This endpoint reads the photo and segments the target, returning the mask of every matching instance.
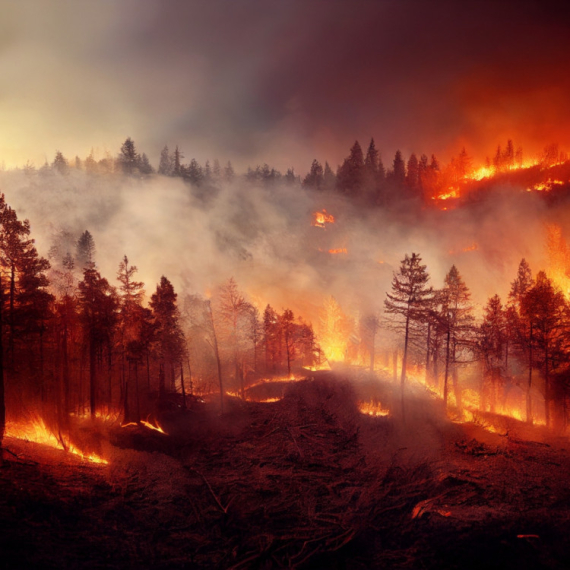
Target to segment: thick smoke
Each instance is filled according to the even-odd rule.
[[[9,204],[24,218],[29,218],[39,252],[45,256],[63,230],[76,237],[88,229],[95,239],[97,267],[112,284],[123,255],[139,268],[139,279],[144,280],[149,297],[162,275],[167,275],[179,293],[208,294],[231,276],[261,311],[268,302],[278,310],[289,308],[315,323],[324,299],[333,295],[345,311],[353,316],[382,310],[386,293],[405,253],[419,252],[427,265],[433,287],[441,287],[446,273],[455,263],[471,291],[476,304],[482,305],[496,292],[505,299],[521,258],[525,256],[534,271],[546,268],[544,224],[549,214],[540,197],[511,188],[493,193],[479,203],[447,211],[403,203],[398,210],[362,208],[336,194],[318,193],[283,184],[266,189],[242,182],[209,190],[193,188],[177,179],[157,176],[141,181],[120,176],[96,177],[72,169],[69,174],[30,175],[17,171],[3,172],[0,183]],[[312,226],[314,212],[324,208],[336,218],[324,228]]]

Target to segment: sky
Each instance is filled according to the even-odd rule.
[[[387,165],[398,148],[405,154],[436,153],[445,162],[464,147],[479,162],[510,138],[528,154],[537,154],[547,144],[556,142],[566,149],[570,132],[570,29],[570,10],[544,1],[474,1],[270,0],[98,0],[0,0],[0,160],[6,167],[21,166],[29,159],[37,166],[52,161],[57,149],[69,158],[118,153],[121,143],[130,136],[156,167],[162,146],[179,146],[186,159],[231,161],[240,170],[266,162],[283,171],[290,167],[304,175],[314,158],[337,167],[357,138],[365,146],[373,136]]]

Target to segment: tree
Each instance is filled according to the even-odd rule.
[[[171,170],[170,171],[170,175],[176,177],[183,177],[183,169],[181,161],[184,157],[180,151],[178,146],[176,146],[172,160]]]
[[[401,188],[405,185],[406,175],[405,166],[401,151],[397,149],[393,162],[393,179],[397,187]]]
[[[167,367],[170,373],[170,388],[174,390],[175,366],[180,364],[184,356],[185,340],[179,321],[179,316],[177,308],[177,296],[171,283],[166,277],[162,276],[155,293],[151,297],[150,304],[156,324],[156,338],[161,364],[161,370],[159,390],[160,397],[164,397],[166,391],[165,376]]]
[[[489,385],[491,412],[495,413],[497,393],[497,388],[503,377],[505,355],[506,333],[506,315],[499,296],[495,295],[489,299],[487,304],[484,308],[484,317],[479,329],[478,350],[483,362],[483,381],[481,389],[481,398],[484,398],[486,391],[485,380]]]
[[[325,163],[323,178],[323,186],[324,190],[331,191],[336,188],[336,176],[327,161]]]
[[[527,293],[534,284],[530,267],[523,257],[519,265],[516,278],[511,284],[509,295],[508,325],[510,334],[508,340],[512,339],[514,344],[522,353],[526,358],[528,365],[528,379],[526,389],[526,414],[527,422],[532,422],[531,388],[532,388],[532,373],[534,364],[533,353],[534,340],[533,339],[533,323],[523,311],[523,301]],[[506,356],[508,360],[509,353],[507,348]]]
[[[141,343],[141,338],[143,315],[142,300],[144,293],[144,284],[135,280],[134,276],[137,271],[137,267],[129,264],[126,254],[119,266],[117,278],[120,283],[119,292],[119,320],[120,342],[122,361],[122,384],[125,415],[124,420],[126,424],[130,421],[129,398],[130,391],[129,387],[130,369],[125,375],[125,362],[132,363],[135,370],[135,393],[138,403],[139,397],[138,374],[138,365],[142,358],[145,346]],[[140,421],[140,406],[137,405],[137,421]]]
[[[140,158],[136,151],[135,143],[129,136],[121,147],[118,159],[119,166],[124,174],[129,175],[133,175],[138,174],[139,168]]]
[[[542,370],[544,381],[544,394],[545,416],[547,426],[551,425],[551,380],[552,370],[560,360],[560,350],[566,326],[566,314],[567,306],[562,292],[556,289],[551,281],[544,272],[540,271],[536,277],[535,283],[527,290],[522,299],[521,306],[521,313],[528,321],[532,331],[531,342],[535,346],[534,356]],[[527,392],[527,406],[528,414],[527,421],[532,422],[532,411],[530,403],[530,383]]]
[[[52,168],[58,172],[63,175],[68,174],[69,170],[69,166],[68,162],[60,151],[57,151],[54,160],[52,164]]]
[[[87,229],[81,235],[77,242],[76,249],[76,260],[77,264],[81,270],[89,266],[94,264],[95,256],[95,245],[94,240],[91,234]]]
[[[411,257],[406,254],[401,263],[399,274],[394,274],[391,289],[393,293],[387,293],[387,298],[384,303],[386,313],[394,316],[396,320],[392,325],[395,329],[404,332],[404,348],[401,377],[401,389],[402,409],[404,413],[404,389],[406,380],[408,353],[413,324],[421,322],[424,318],[427,308],[433,295],[433,289],[428,286],[429,277],[426,266],[421,264],[421,256],[413,252]]]
[[[454,264],[445,278],[445,283],[442,292],[442,307],[441,312],[446,332],[446,340],[445,347],[446,351],[445,362],[444,395],[444,403],[447,408],[448,396],[448,380],[450,367],[452,376],[457,408],[461,409],[461,397],[458,382],[458,372],[457,365],[462,362],[461,357],[473,349],[473,329],[474,319],[472,315],[471,294]]]
[[[230,278],[224,285],[220,287],[218,297],[218,309],[226,343],[230,351],[234,369],[234,377],[236,384],[240,387],[242,398],[245,398],[244,369],[244,354],[247,334],[248,322],[248,318],[251,313],[251,305],[240,292],[234,279]]]
[[[419,163],[416,155],[413,152],[408,160],[407,167],[406,184],[413,193],[414,196],[420,188],[419,167]]]
[[[309,188],[316,190],[322,190],[324,183],[324,177],[323,168],[321,164],[315,159],[312,163],[310,171],[306,176],[303,181],[303,186]]]
[[[148,157],[145,153],[142,153],[139,160],[138,167],[140,174],[144,176],[148,176],[154,173],[154,169],[150,163]]]
[[[109,285],[108,281],[99,274],[93,263],[86,266],[83,272],[83,280],[78,284],[80,315],[81,321],[89,352],[90,388],[89,396],[91,417],[95,417],[96,412],[99,405],[99,393],[100,389],[97,379],[97,354],[105,343],[109,344],[109,339],[112,334],[116,322],[118,302],[115,289]]]
[[[358,141],[356,141],[350,150],[350,154],[339,168],[337,174],[337,185],[340,190],[350,196],[355,196],[359,194],[363,182],[364,164],[364,159],[362,150]]]

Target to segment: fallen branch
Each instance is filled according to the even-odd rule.
[[[201,477],[203,481],[206,485],[215,501],[218,506],[223,513],[226,514],[231,503],[231,499],[228,503],[226,507],[223,506],[220,500],[214,492],[210,484],[204,475],[199,471],[193,468],[189,467],[188,469],[194,472]]]

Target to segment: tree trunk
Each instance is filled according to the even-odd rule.
[[[449,327],[447,331],[446,344],[446,357],[445,364],[444,387],[444,408],[447,409],[448,401],[448,379],[449,375],[450,353],[450,330]]]
[[[90,374],[90,414],[93,419],[96,413],[96,397],[97,399],[96,390],[96,349],[95,340],[92,335],[94,333],[91,333],[89,341]]]
[[[0,447],[2,446],[3,438],[5,434],[6,420],[5,397],[4,372],[3,333],[3,286],[1,280],[1,274],[0,276]],[[0,452],[0,464],[2,460],[2,456]]]
[[[533,423],[532,412],[531,392],[532,382],[532,371],[533,353],[532,348],[533,336],[533,332],[532,323],[530,324],[529,345],[529,362],[528,381],[526,395],[526,421],[531,424]]]
[[[425,382],[427,386],[431,385],[431,381],[429,371],[430,352],[431,332],[431,322],[428,322],[427,340],[426,343],[427,346],[426,351],[425,377]]]
[[[181,383],[181,388],[183,400],[183,404],[182,406],[183,410],[187,410],[186,397],[185,387],[184,378],[183,364],[181,361],[180,365]]]
[[[401,376],[401,399],[402,417],[405,418],[404,395],[406,376],[407,359],[409,338],[409,315],[407,315],[406,320],[404,347]]]
[[[223,413],[224,405],[224,395],[221,362],[219,354],[217,338],[213,317],[210,301],[207,302],[210,316],[212,331],[214,352],[217,364],[218,375],[220,395],[220,412]]]

